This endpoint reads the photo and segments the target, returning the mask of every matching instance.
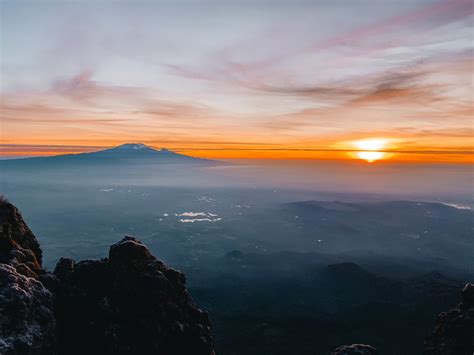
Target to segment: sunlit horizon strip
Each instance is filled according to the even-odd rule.
[[[224,147],[216,148],[183,147],[181,146],[175,147],[152,144],[147,145],[156,149],[166,148],[179,153],[190,153],[195,156],[204,158],[239,159],[287,159],[291,160],[312,159],[316,160],[321,159],[352,160],[355,158],[349,154],[353,153],[360,153],[369,152],[369,150],[344,148],[287,148],[283,147],[273,148],[228,148]],[[13,159],[15,158],[49,156],[71,154],[88,153],[116,147],[118,145],[110,146],[86,146],[74,145],[70,146],[58,145],[29,145],[7,144],[0,144],[0,157]],[[473,163],[474,150],[414,150],[392,149],[378,149],[372,152],[382,153],[390,155],[382,160],[400,161],[410,159],[403,159],[400,155],[436,155],[459,156],[453,161],[459,163]],[[243,153],[250,152],[292,153],[296,152],[323,153],[336,153],[336,155],[309,156],[296,156],[280,154],[275,154],[262,156]],[[210,154],[212,155],[200,154],[194,155],[195,152],[203,152],[224,153],[222,154]],[[239,152],[243,154],[225,154],[225,152]],[[436,161],[425,161],[425,163],[431,163]],[[423,160],[414,159],[418,162],[423,162]],[[443,158],[437,161],[444,162]],[[445,161],[449,162],[450,158]]]

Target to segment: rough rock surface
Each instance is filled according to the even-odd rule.
[[[436,322],[434,332],[426,339],[424,354],[427,355],[470,355],[474,354],[474,284],[467,284],[462,291],[462,297],[461,302],[454,308],[448,311],[440,314]]]
[[[36,276],[41,273],[42,253],[38,241],[26,224],[17,208],[0,196],[0,263],[9,264],[16,268],[18,272],[27,276]]]
[[[347,345],[336,348],[331,354],[332,355],[375,355],[379,354],[376,348],[373,347],[369,345],[363,344],[353,344],[351,345]]]
[[[41,272],[41,250],[35,237],[26,224],[17,208],[0,196],[0,354],[24,355],[37,354],[54,354],[55,332],[55,323],[53,305],[53,295],[36,278]]]
[[[194,305],[185,288],[185,275],[168,267],[155,258],[144,245],[133,237],[126,237],[121,241],[111,246],[108,258],[100,260],[88,260],[77,263],[70,259],[63,258],[58,262],[54,274],[41,270],[41,250],[35,237],[25,223],[18,209],[0,197],[0,355],[109,354],[159,354],[168,355],[201,354],[205,355],[214,354],[211,338],[211,326],[208,315]]]
[[[0,264],[0,354],[19,355],[26,355],[51,354],[54,352],[55,334],[55,321],[53,311],[53,295],[38,281],[33,278],[25,276],[17,272],[15,268],[6,264]]]
[[[192,302],[185,288],[185,276],[179,272],[167,267],[155,258],[142,243],[132,237],[126,237],[122,240],[111,246],[108,259],[83,261],[76,264],[70,259],[61,259],[54,272],[60,281],[60,287],[56,294],[59,335],[58,339],[60,348],[65,349],[67,354],[81,354],[99,350],[101,354],[213,354],[210,335],[210,322],[207,314],[196,307]]]

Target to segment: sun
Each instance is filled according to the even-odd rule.
[[[374,162],[374,161],[382,159],[384,157],[384,153],[383,152],[369,151],[365,151],[363,152],[358,152],[356,153],[359,158],[365,160],[370,163]]]
[[[388,141],[384,139],[365,139],[367,140],[362,140],[354,142],[355,146],[361,151],[356,151],[356,156],[360,159],[364,160],[370,163],[385,158],[386,154],[380,150],[384,149]]]
[[[387,142],[386,140],[382,139],[368,139],[366,140],[356,141],[355,144],[361,150],[376,151],[384,148]]]

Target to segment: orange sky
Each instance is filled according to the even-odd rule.
[[[210,148],[188,147],[167,145],[168,148],[177,152],[193,156],[217,159],[299,159],[303,160],[320,159],[328,159],[345,160],[347,159],[366,160],[363,154],[371,151],[364,151],[360,150],[356,147],[346,149],[342,148],[328,149],[322,148],[319,150],[309,149],[263,148],[247,147],[244,145],[232,148],[220,147]],[[459,153],[444,151],[440,152],[428,150],[423,151],[421,150],[415,151],[399,149],[391,149],[388,147],[380,151],[374,151],[381,154],[379,159],[378,155],[374,161],[380,162],[397,162],[434,163],[440,162],[447,163],[474,163],[473,154],[469,151]],[[74,146],[60,145],[54,146],[32,145],[4,145],[0,147],[0,155],[7,157],[42,156],[46,156],[62,154],[72,154],[84,152],[89,152],[107,148],[110,146]],[[116,145],[127,142],[125,141],[118,141]],[[158,149],[163,146],[158,145],[153,146]]]
[[[248,2],[233,11],[217,9],[204,1],[191,10],[151,3],[136,7],[126,1],[101,12],[95,3],[76,3],[71,8],[60,3],[8,2],[3,9],[1,34],[2,50],[0,118],[0,157],[48,155],[96,150],[129,142],[141,142],[158,148],[164,147],[200,157],[219,158],[326,159],[359,159],[357,141],[382,138],[384,154],[381,160],[427,162],[473,162],[474,133],[473,106],[472,3],[468,0],[415,1],[409,2],[380,2],[348,3],[342,7],[325,1],[300,4],[284,1],[270,8]]]

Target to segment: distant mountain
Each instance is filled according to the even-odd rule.
[[[79,164],[124,164],[172,164],[181,163],[206,164],[214,164],[218,161],[193,157],[173,152],[173,151],[163,148],[159,150],[141,143],[126,143],[113,148],[93,152],[42,157],[37,157],[18,159],[12,159],[0,161],[0,166],[30,166],[35,164],[48,165],[62,165],[70,163]]]

